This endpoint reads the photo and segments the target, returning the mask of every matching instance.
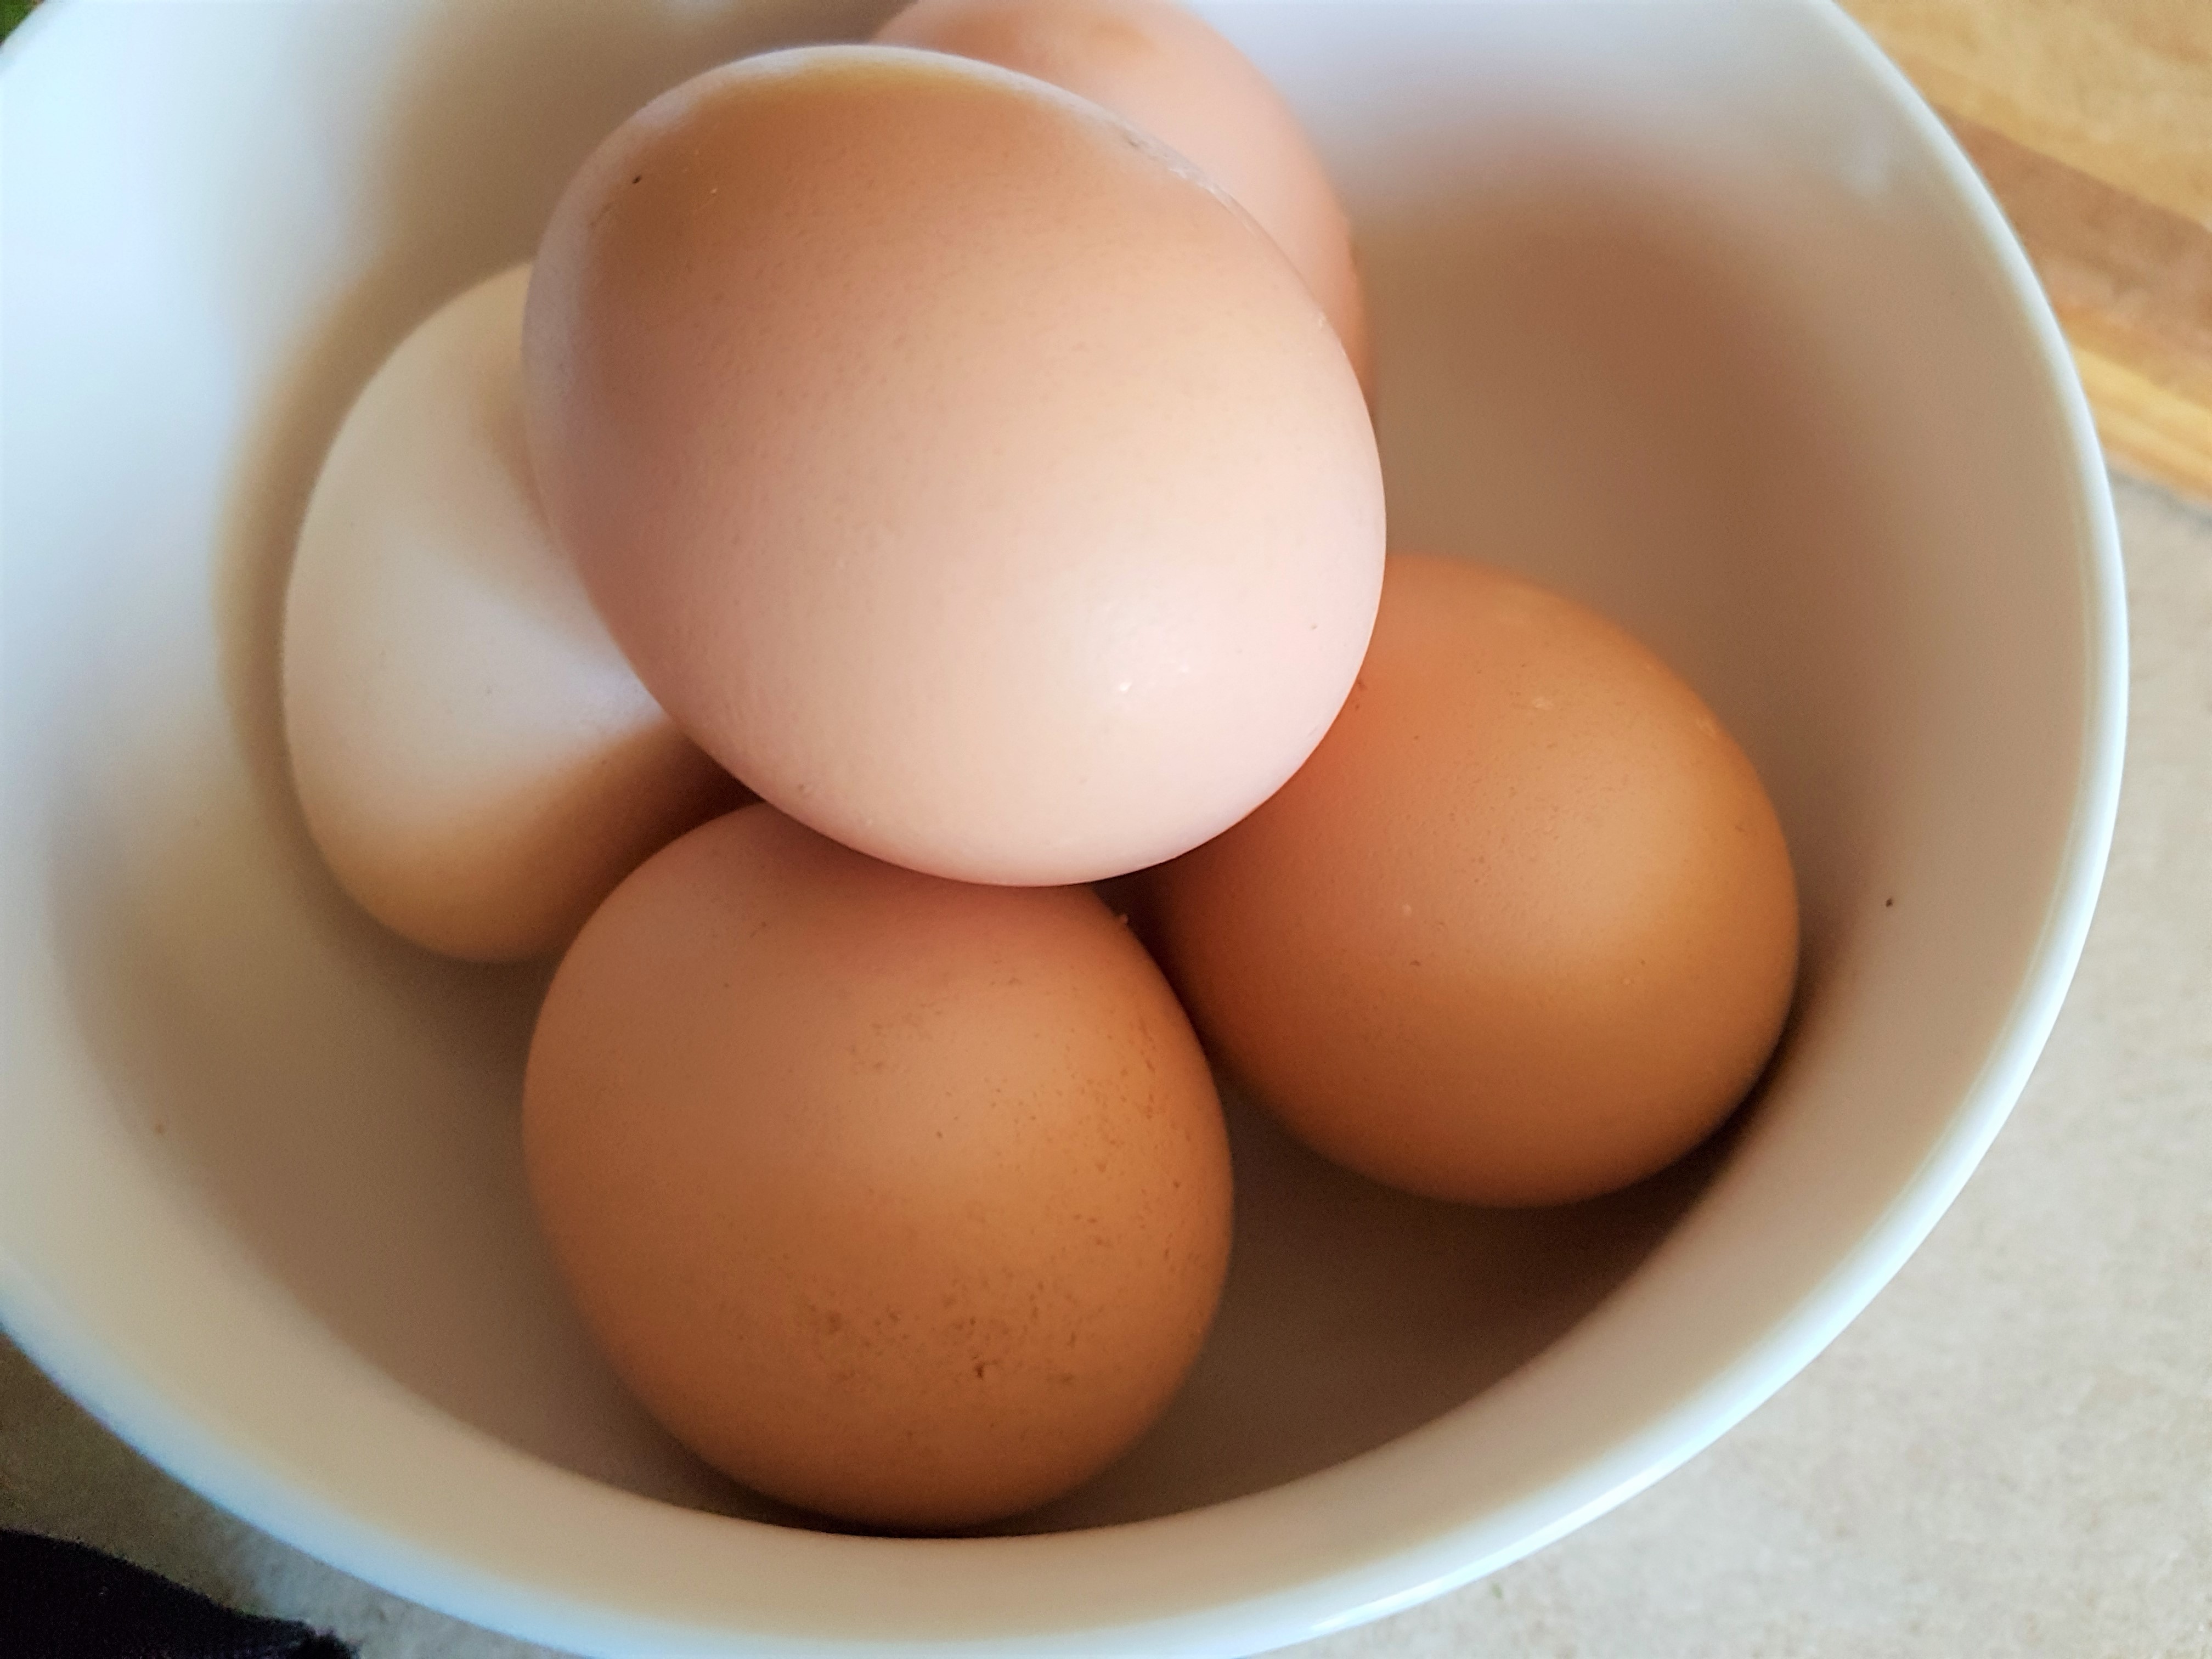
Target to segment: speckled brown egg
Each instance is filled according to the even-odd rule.
[[[1798,920],[1790,861],[1775,813],[1749,761],[1690,687],[1627,634],[1584,607],[1500,572],[1462,561],[1394,555],[1367,662],[1339,720],[1306,766],[1274,798],[1227,834],[1147,878],[1144,898],[1170,974],[1206,1039],[1294,1133],[1326,1155],[1382,1182],[1431,1196],[1496,1204],[1544,1204],[1586,1198],[1649,1176],[1705,1137],[1746,1094],[1774,1047],[1792,994]]]
[[[562,960],[542,1012],[526,1068],[525,1129],[529,1178],[545,1233],[587,1322],[635,1395],[681,1441],[735,1478],[788,1503],[867,1524],[947,1528],[1018,1513],[1076,1486],[1117,1456],[1162,1411],[1200,1348],[1221,1288],[1229,1242],[1231,1176],[1220,1109],[1198,1042],[1163,977],[1124,927],[1085,890],[967,887],[867,860],[760,805],[714,821],[664,849],[614,892]]]
[[[661,96],[608,138],[572,180],[544,233],[525,319],[525,388],[532,458],[550,521],[638,676],[687,734],[779,809],[861,852],[955,879],[1029,885],[1085,881],[1158,862],[1220,831],[1274,790],[1321,738],[1358,670],[1380,586],[1384,526],[1379,458],[1358,384],[1316,300],[1263,231],[1185,161],[1100,107],[1026,76],[934,52],[827,46],[769,54],[715,70]]]
[[[878,32],[880,42],[954,53],[1018,70],[1079,94],[1114,112],[1194,162],[1235,198],[1279,246],[1323,307],[1364,386],[1370,383],[1370,349],[1363,292],[1346,218],[1323,166],[1291,109],[1265,76],[1208,22],[1174,0],[916,0]]]

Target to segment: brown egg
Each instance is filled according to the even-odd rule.
[[[939,54],[867,46],[771,52],[687,82],[624,124],[579,171],[546,230],[526,312],[524,386],[532,458],[551,524],[638,676],[685,732],[779,809],[865,853],[956,879],[1042,885],[1092,879],[1159,862],[1220,831],[1274,790],[1321,739],[1358,668],[1381,581],[1384,520],[1378,456],[1359,387],[1313,297],[1253,222],[1181,161],[1101,108],[1026,76]]]
[[[1177,1387],[1208,1328],[1225,1270],[1231,1194],[1225,1133],[1203,1054],[1166,982],[1122,926],[1086,890],[966,887],[866,860],[758,805],[703,825],[647,861],[597,912],[560,966],[539,1019],[526,1075],[525,1131],[529,1176],[544,1228],[587,1322],[636,1395],[680,1440],[735,1478],[787,1502],[862,1522],[929,1529],[981,1522],[1034,1507],[1101,1470],[1152,1422]]]
[[[1705,1137],[1744,1096],[1774,1046],[1791,995],[1798,940],[1794,880],[1780,828],[1752,764],[1692,690],[1630,635],[1581,606],[1502,573],[1460,561],[1394,555],[1367,662],[1339,720],[1306,766],[1277,795],[1226,835],[1152,873],[1147,895],[1165,966],[1206,1038],[1291,1130],[1327,1156],[1381,1181],[1430,1196],[1499,1205],[1564,1202],[1608,1191],[1652,1173]]]
[[[1066,89],[1111,110],[1196,164],[1228,191],[1278,243],[1322,306],[1364,386],[1371,386],[1364,302],[1346,216],[1325,171],[1292,112],[1267,78],[1227,40],[1190,10],[1170,0],[916,0],[878,32],[879,42],[948,52],[1001,65]]]

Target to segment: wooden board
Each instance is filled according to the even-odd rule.
[[[2066,330],[2111,459],[2212,501],[2212,0],[1843,0],[1951,125],[2012,220]]]

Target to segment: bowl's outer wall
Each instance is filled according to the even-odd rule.
[[[1804,884],[1808,955],[1797,1019],[1759,1110],[1689,1173],[1585,1218],[1510,1223],[1364,1197],[1248,1126],[1242,1288],[1190,1397],[1128,1468],[1047,1520],[1162,1519],[1031,1536],[932,1541],[840,1538],[685,1506],[742,1506],[629,1408],[575,1334],[531,1234],[512,1147],[514,1081],[540,975],[441,964],[380,935],[324,877],[297,824],[276,731],[274,633],[289,544],[314,467],[352,392],[408,325],[464,283],[526,253],[564,176],[600,132],[682,75],[756,46],[864,32],[882,4],[132,6],[56,0],[0,54],[0,689],[8,1033],[0,1121],[0,1317],[39,1360],[134,1443],[257,1523],[405,1595],[526,1636],[593,1652],[1243,1653],[1382,1612],[1532,1549],[1672,1468],[1780,1385],[1877,1290],[1949,1201],[2025,1081],[2081,946],[2116,799],[2124,667],[2116,543],[2087,417],[2020,254],[1940,128],[1837,13],[1814,3],[1225,5],[1209,9],[1297,104],[1348,198],[1370,283],[1395,540],[1514,564],[1610,610],[1676,662],[1745,740],[1777,795]],[[1279,1395],[1272,1462],[1237,1423]]]

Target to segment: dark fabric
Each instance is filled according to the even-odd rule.
[[[0,1659],[352,1659],[353,1649],[301,1623],[244,1615],[142,1569],[75,1543],[0,1528]]]

